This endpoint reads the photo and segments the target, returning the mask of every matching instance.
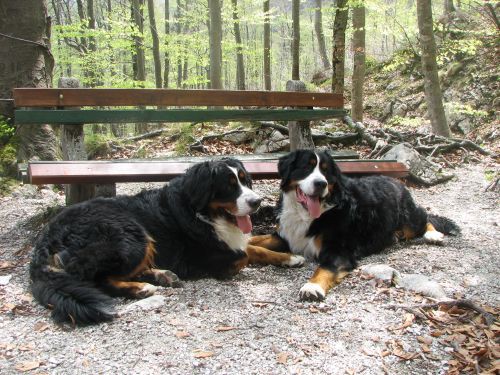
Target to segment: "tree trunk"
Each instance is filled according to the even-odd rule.
[[[83,124],[77,125],[61,125],[61,141],[62,159],[66,161],[75,160],[86,160],[88,159],[84,141],[84,135]],[[95,185],[91,184],[69,184],[64,186],[66,202],[67,206],[93,198],[95,195]],[[80,88],[79,80],[72,78],[60,78],[58,84],[58,88]],[[78,109],[77,107],[73,107],[70,109]]]
[[[344,90],[345,57],[345,33],[347,25],[348,15],[348,9],[347,0],[337,0],[337,8],[334,22],[332,64],[332,92],[338,94],[343,94]]]
[[[165,23],[165,42],[164,65],[164,70],[163,85],[166,89],[169,85],[169,76],[170,64],[169,49],[170,39],[169,41],[170,35],[170,19],[169,0],[164,0],[165,11],[164,15]]]
[[[327,56],[325,40],[322,23],[322,0],[316,0],[316,6],[314,16],[315,14],[314,21],[314,27],[316,35],[318,42],[319,51],[321,59],[323,64],[323,68],[326,70],[330,69],[331,67],[328,56]]]
[[[289,121],[288,124],[290,144],[290,152],[298,149],[314,149],[314,143],[312,137],[309,121]],[[289,80],[286,84],[286,91],[305,92],[306,88],[304,82],[295,80]]]
[[[176,88],[180,88],[182,84],[182,51],[184,47],[182,44],[180,35],[182,30],[181,21],[182,7],[181,0],[177,0],[176,17],[175,15],[176,21],[176,32],[178,37],[177,48],[178,52],[177,57],[177,73]]]
[[[232,0],[233,14],[235,41],[237,45],[237,62],[236,60],[237,66],[237,86],[238,90],[245,90],[245,73],[243,56],[243,52],[241,36],[240,29],[240,23],[238,13],[238,7],[237,0]]]
[[[18,87],[31,87],[48,88],[52,86],[52,75],[54,60],[50,50],[50,17],[48,17],[46,2],[37,0],[19,0],[15,1],[0,1],[0,52],[0,99],[12,99],[12,89]],[[16,134],[19,138],[18,161],[25,161],[35,157],[45,160],[56,160],[56,140],[52,128],[48,125],[21,125],[17,127]],[[11,101],[0,101],[0,114],[9,118],[13,118],[13,106]]]
[[[153,53],[154,63],[155,81],[157,89],[162,87],[161,66],[159,44],[159,38],[156,26],[154,7],[154,3],[153,0],[148,0],[148,8],[150,27],[151,32],[153,41]]]
[[[132,10],[133,22],[136,29],[137,30],[136,35],[133,36],[135,53],[134,62],[135,69],[134,70],[134,81],[140,81],[139,86],[144,86],[144,82],[146,79],[145,61],[144,40],[144,27],[143,10],[144,0],[132,0]]]
[[[222,69],[222,48],[221,44],[222,40],[222,31],[221,8],[220,0],[209,0],[209,7],[210,29],[209,35],[210,45],[210,85],[211,89],[222,89],[222,81],[221,77]]]
[[[292,80],[300,80],[300,65],[299,61],[300,55],[300,0],[292,0],[292,17],[293,29],[292,52]]]
[[[354,52],[353,64],[352,89],[351,114],[354,121],[361,122],[363,121],[363,89],[365,70],[365,8],[363,3],[356,5],[352,11],[353,35],[353,45],[352,45]]]
[[[263,6],[264,16],[264,63],[263,63],[265,90],[271,91],[271,50],[270,39],[271,41],[270,32],[270,19],[269,15],[270,7],[270,0],[264,0]]]
[[[456,11],[456,9],[454,5],[453,0],[444,0],[444,14],[448,14]]]
[[[433,31],[433,21],[431,0],[417,0],[417,13],[421,47],[422,53],[421,59],[424,78],[424,85],[426,101],[428,109],[428,113],[432,127],[432,133],[447,137],[451,135],[450,129],[446,120],[442,99],[442,94],[439,82],[438,72],[436,60],[436,46]]]

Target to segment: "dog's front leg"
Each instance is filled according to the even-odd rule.
[[[268,249],[260,246],[252,245],[248,245],[246,251],[248,258],[248,264],[260,264],[267,265],[269,264],[279,266],[294,267],[298,267],[303,265],[305,260],[302,256],[296,255],[290,253],[286,253],[274,251]]]

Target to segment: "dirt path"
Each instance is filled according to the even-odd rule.
[[[31,249],[26,242],[29,229],[24,224],[27,218],[55,203],[62,203],[63,197],[46,189],[40,190],[25,185],[11,196],[0,200],[0,276],[13,276],[0,278],[6,285],[0,286],[0,373],[11,374],[32,369],[31,373],[90,374],[102,373],[243,374],[319,373],[410,374],[446,373],[452,364],[447,362],[452,358],[453,346],[429,335],[434,328],[419,320],[410,320],[406,311],[383,308],[388,304],[401,303],[412,305],[422,302],[422,297],[410,292],[377,284],[355,272],[330,294],[323,303],[303,303],[298,301],[298,290],[312,272],[315,265],[307,264],[303,269],[284,269],[272,267],[246,269],[231,281],[204,280],[186,283],[183,289],[161,289],[158,294],[164,297],[159,306],[147,311],[131,310],[110,324],[75,329],[53,325],[47,311],[32,301],[28,288],[27,264]],[[499,307],[500,225],[499,194],[483,191],[487,183],[483,164],[457,170],[457,179],[446,184],[428,189],[412,189],[417,201],[432,211],[455,219],[464,232],[461,237],[450,239],[444,248],[416,243],[396,245],[384,253],[364,260],[361,264],[386,263],[403,272],[424,274],[439,282],[450,297],[461,297]],[[138,185],[120,185],[119,192],[131,192]],[[118,300],[118,309],[130,305],[132,301]],[[416,337],[426,338],[427,348]],[[411,360],[403,360],[405,353],[411,353]]]

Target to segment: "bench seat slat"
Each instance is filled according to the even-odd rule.
[[[90,183],[145,182],[158,182],[167,181],[181,174],[194,163],[184,162],[158,161],[136,161],[132,162],[122,161],[90,161],[70,162],[29,162],[28,167],[28,174],[29,182],[33,184],[55,184]],[[401,163],[390,161],[383,161],[345,160],[336,162],[343,172],[350,175],[371,174],[382,174],[394,177],[405,177],[408,173],[406,166]],[[242,161],[254,180],[278,178],[277,169],[277,161]]]
[[[326,93],[296,92],[246,91],[222,90],[192,90],[170,89],[92,89],[70,88],[66,89],[16,88],[14,92],[15,107],[89,106],[230,106],[257,106],[268,107],[273,106],[320,107],[343,108],[343,96],[338,94]]]
[[[324,119],[343,116],[346,111],[339,109],[320,109],[316,110],[300,109],[244,109],[240,110],[194,109],[184,110],[175,109],[171,110],[15,110],[15,120],[17,124],[39,124],[43,123],[60,124],[123,123],[138,123],[142,122],[151,123],[161,122],[165,123],[172,122],[234,121],[252,121],[269,120],[280,121]]]

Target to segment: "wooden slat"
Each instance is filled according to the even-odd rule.
[[[343,108],[343,95],[327,93],[289,92],[253,91],[205,90],[146,89],[49,89],[19,88],[14,90],[15,107],[41,107],[64,106],[205,106],[282,106]]]
[[[343,116],[346,112],[341,109],[263,109],[221,110],[213,109],[197,110],[193,109],[187,110],[173,109],[175,110],[15,110],[15,123],[20,124],[41,124],[45,123],[54,124],[128,123],[146,122],[151,123],[161,122],[166,123],[174,122],[251,121],[272,120],[276,121],[309,120],[325,119]]]
[[[183,173],[193,163],[185,162],[153,161],[70,161],[66,162],[30,162],[28,166],[28,173],[30,184],[44,184],[101,183],[132,182],[155,182],[167,181]],[[394,177],[405,177],[408,173],[407,168],[401,163],[389,161],[367,161],[359,160],[347,161],[337,161],[337,163],[342,172],[350,175],[373,174],[382,174]],[[277,169],[277,161],[242,161],[254,180],[278,178]]]

